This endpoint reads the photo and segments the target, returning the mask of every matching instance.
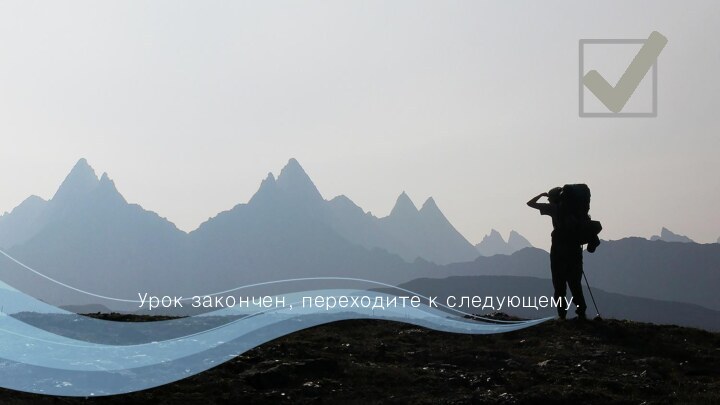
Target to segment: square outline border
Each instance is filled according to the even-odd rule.
[[[652,111],[645,113],[624,113],[620,112],[616,113],[611,112],[603,113],[590,113],[584,112],[584,90],[585,86],[583,82],[584,74],[584,46],[587,44],[644,44],[648,39],[579,39],[579,117],[617,117],[621,118],[644,117],[657,117],[657,84],[658,80],[657,67],[657,59],[652,67]]]

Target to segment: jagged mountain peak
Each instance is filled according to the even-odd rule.
[[[269,172],[266,177],[261,183],[259,190],[268,189],[275,189],[277,185],[277,181],[273,173]]]
[[[389,216],[393,217],[411,215],[418,213],[418,209],[417,208],[404,190],[398,197],[394,206],[391,211]]]
[[[475,246],[478,252],[483,256],[492,256],[498,254],[509,254],[509,247],[501,235],[497,230],[491,229],[490,233],[485,235],[480,243]]]
[[[277,182],[275,177],[272,173],[268,173],[265,179],[262,180],[257,192],[255,194],[251,199],[251,201],[261,197],[266,194],[271,193],[277,188]]]
[[[477,257],[477,253],[471,244],[456,230],[439,209],[432,198],[427,199],[419,211],[407,193],[403,191],[398,197],[393,208],[388,216],[380,219],[380,223],[386,233],[399,242],[397,251],[405,260],[412,261],[419,257],[425,260],[439,264],[473,260]]]
[[[532,247],[532,244],[524,237],[514,230],[511,230],[507,242],[508,246],[514,251],[520,250],[528,247]]]
[[[498,254],[508,255],[525,248],[533,246],[528,240],[514,230],[510,232],[507,242],[496,229],[491,229],[490,233],[485,236],[480,243],[475,246],[482,256],[492,256]]]
[[[123,204],[128,203],[118,190],[114,182],[109,176],[107,172],[103,172],[99,179],[94,170],[85,158],[80,158],[65,179],[54,196],[50,201],[52,207],[60,212],[68,212],[65,210],[74,210],[80,204],[89,203],[93,205],[109,203],[116,204]]]
[[[98,180],[98,178],[94,170],[85,158],[80,158],[73,167],[68,175],[66,179],[69,178],[82,178]]]
[[[423,204],[420,210],[420,212],[426,215],[438,215],[438,214],[444,217],[444,216],[433,198],[434,197],[429,197]]]
[[[433,197],[428,197],[424,203],[423,204],[422,208],[437,208],[437,205]]]
[[[442,223],[447,225],[452,226],[449,221],[440,209],[433,198],[429,197],[423,204],[419,211],[421,215],[426,221],[430,221],[436,224]]]
[[[660,235],[655,235],[650,238],[650,240],[654,241],[661,240],[659,241],[672,242],[693,243],[694,241],[688,237],[684,235],[677,234],[665,227],[662,227]]]
[[[261,183],[258,189],[254,195],[250,199],[248,203],[250,205],[262,204],[262,202],[272,198],[272,196],[276,193],[277,189],[277,182],[275,177],[270,171],[266,177]]]
[[[94,169],[90,166],[86,158],[80,158],[76,163],[73,168],[73,170],[86,170],[93,171],[94,174]]]
[[[299,163],[295,158],[291,158],[286,165],[282,168],[277,180],[278,184],[286,183],[294,181],[312,182],[308,175]]]
[[[490,241],[495,242],[505,243],[505,240],[500,233],[500,232],[493,228],[492,228],[490,232],[484,236],[482,240],[479,245],[486,243]]]
[[[286,165],[281,171],[275,182],[279,189],[294,194],[297,196],[303,196],[318,199],[322,199],[322,196],[306,172],[295,158],[291,158]]]
[[[103,173],[101,177],[97,188],[96,189],[96,195],[100,198],[109,200],[113,200],[125,203],[126,201],[117,189],[117,188],[114,182],[107,173]]]
[[[56,203],[74,199],[86,194],[91,191],[99,184],[99,180],[93,168],[90,166],[85,158],[81,158],[74,166],[64,180],[56,192],[52,199]]]

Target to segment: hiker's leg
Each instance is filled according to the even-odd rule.
[[[569,258],[568,284],[573,298],[573,302],[576,306],[576,314],[580,317],[585,317],[587,306],[584,297],[582,286],[583,263],[582,260],[582,248],[580,247],[576,250],[575,250]]]
[[[563,320],[566,316],[566,306],[564,302],[566,294],[566,279],[562,268],[563,264],[562,258],[558,251],[555,247],[551,247],[551,252],[550,256],[551,262],[551,270],[554,292],[553,296],[556,302],[560,298],[562,298],[561,304],[557,308],[558,316]]]
[[[561,277],[553,277],[554,294],[553,295],[555,302],[559,302],[559,306],[557,308],[557,313],[560,318],[565,319],[567,311],[566,296],[566,286],[567,284],[565,278]]]

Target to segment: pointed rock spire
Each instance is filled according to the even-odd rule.
[[[491,234],[486,235],[484,239],[490,239],[499,240],[504,242],[504,240],[501,234],[497,230],[493,228],[490,233]]]
[[[676,242],[689,243],[693,243],[694,241],[688,237],[684,235],[677,234],[671,231],[667,227],[662,227],[660,235],[654,235],[649,239],[654,241],[659,240],[667,242]]]
[[[530,242],[516,231],[512,230],[506,242],[498,231],[492,228],[490,233],[484,237],[480,243],[475,246],[482,256],[492,256],[498,254],[509,255],[519,250],[533,246]]]
[[[523,249],[527,247],[532,247],[532,244],[524,237],[517,232],[512,230],[509,235],[507,243],[510,248],[513,252]]]
[[[322,196],[310,178],[296,159],[291,158],[286,165],[281,171],[276,182],[278,188],[292,195],[293,197],[311,199],[318,199],[322,200]]]
[[[430,217],[437,217],[446,218],[442,212],[437,205],[435,201],[432,197],[429,197],[423,204],[419,212],[424,215]]]
[[[116,187],[114,181],[110,179],[107,173],[103,173],[100,179],[96,192],[100,197],[100,198],[117,200],[122,202],[126,202],[123,196],[119,192]]]
[[[418,212],[417,208],[407,194],[403,191],[398,197],[394,206],[390,213],[390,217],[404,216],[417,214]]]
[[[261,183],[256,193],[250,198],[249,204],[257,203],[265,200],[271,196],[276,192],[277,188],[276,179],[272,173],[268,173],[266,177]]]
[[[77,162],[56,192],[52,199],[53,203],[62,203],[66,201],[72,201],[90,192],[98,186],[99,180],[93,169],[88,163],[86,159],[82,158]]]
[[[508,254],[508,248],[507,244],[501,235],[497,230],[491,228],[491,232],[483,237],[482,241],[476,245],[476,247],[480,254],[484,256],[490,256],[498,254]]]

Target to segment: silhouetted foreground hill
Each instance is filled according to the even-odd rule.
[[[364,320],[341,322],[308,329],[273,341],[206,372],[170,385],[127,395],[94,399],[48,397],[4,390],[0,391],[0,402],[4,404],[125,404],[132,403],[165,404],[265,403],[375,403],[582,404],[711,404],[720,402],[720,335],[695,329],[611,320],[600,322],[551,321],[532,328],[506,334],[477,336],[437,332],[394,322]]]

